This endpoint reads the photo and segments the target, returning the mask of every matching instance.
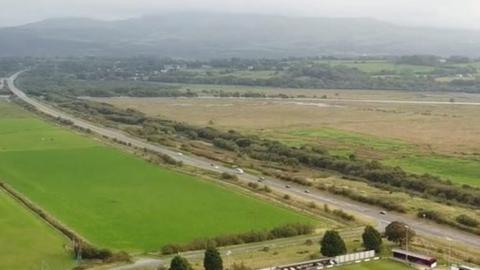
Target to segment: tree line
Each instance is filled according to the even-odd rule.
[[[392,69],[381,70],[375,73],[366,72],[352,66],[339,64],[331,64],[323,58],[251,59],[219,59],[207,61],[190,61],[178,59],[161,58],[157,59],[137,58],[97,58],[41,59],[37,60],[32,71],[44,77],[50,77],[59,84],[62,79],[68,78],[73,81],[89,82],[96,81],[130,81],[135,80],[174,83],[260,86],[293,88],[359,89],[401,90],[424,91],[447,91],[480,92],[480,81],[477,68],[469,63],[473,63],[473,59],[465,59],[461,57],[453,57],[445,59],[435,56],[422,56],[414,55],[395,58],[380,58],[388,63],[424,66],[433,68],[429,70],[419,70],[407,67],[407,71]],[[131,89],[125,92],[130,95],[156,96],[163,92],[140,89]],[[468,79],[458,78],[447,81],[439,81],[435,78],[449,76],[454,78],[458,75],[471,77]],[[255,76],[256,71],[271,71],[272,76]],[[112,94],[112,91],[100,91],[92,90],[92,94],[103,95]],[[244,76],[236,71],[249,71],[252,76]],[[354,62],[361,63],[370,60],[358,58]],[[175,90],[169,94],[178,94]],[[332,61],[338,60],[332,57]],[[37,78],[41,83],[41,77]]]
[[[362,234],[363,246],[366,250],[373,250],[377,252],[381,252],[383,244],[383,237],[390,241],[394,242],[400,245],[405,245],[412,241],[413,237],[415,236],[415,232],[403,223],[395,221],[391,223],[387,226],[383,235],[372,226],[366,226]],[[344,240],[336,230],[327,230],[320,241],[320,254],[326,257],[332,257],[347,254],[347,247]],[[215,245],[210,245],[205,248],[203,263],[204,270],[223,270],[224,268],[222,256]],[[171,260],[169,270],[192,270],[192,267],[190,263],[186,258],[179,255],[177,255]],[[245,265],[242,269],[246,269]]]

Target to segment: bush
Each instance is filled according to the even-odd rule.
[[[336,209],[332,211],[333,214],[345,220],[350,221],[354,221],[355,219],[355,217],[354,216],[347,213],[340,209]]]
[[[169,270],[191,270],[192,268],[192,267],[188,261],[188,260],[183,257],[176,255],[171,261]]]
[[[224,171],[221,175],[221,178],[225,180],[238,180],[238,177],[235,175],[225,172]]]
[[[307,224],[302,224],[299,223],[295,224],[289,224],[277,227],[269,231],[254,231],[241,234],[220,236],[210,239],[203,239],[195,240],[188,244],[182,245],[172,245],[172,244],[162,247],[161,252],[164,255],[168,255],[191,250],[197,250],[204,249],[211,246],[221,246],[234,245],[246,243],[261,242],[268,240],[271,240],[279,238],[283,238],[302,235],[307,235],[314,232],[314,226]]]
[[[110,259],[113,255],[113,254],[110,250],[106,249],[99,249],[92,246],[86,243],[82,242],[76,244],[73,251],[74,251],[74,256],[77,256],[77,254],[80,254],[81,258],[86,259],[98,259],[106,261],[106,260]]]
[[[473,227],[478,227],[480,222],[475,219],[464,214],[461,215],[457,216],[456,221],[461,224],[466,226]]]
[[[234,142],[220,138],[215,138],[213,141],[213,145],[217,146],[217,147],[225,149],[231,151],[238,151],[239,148],[237,144]]]
[[[247,186],[255,190],[259,188],[259,184],[258,184],[254,182],[250,182],[246,185],[249,185]]]

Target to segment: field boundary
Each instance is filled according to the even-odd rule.
[[[310,201],[299,197],[294,194],[290,194],[296,197],[294,204],[288,203],[281,199],[282,192],[279,190],[272,194],[260,192],[247,186],[248,181],[241,180],[235,181],[229,181],[221,180],[221,176],[204,169],[184,164],[180,166],[176,165],[172,165],[165,162],[159,163],[151,162],[149,158],[161,155],[161,153],[151,150],[146,151],[140,147],[127,144],[121,141],[106,137],[94,132],[90,132],[78,126],[65,124],[35,108],[30,107],[28,103],[26,103],[21,100],[16,99],[15,103],[26,111],[39,117],[40,119],[82,136],[87,136],[98,139],[98,142],[103,145],[117,149],[123,152],[139,158],[158,167],[194,177],[199,178],[196,180],[208,183],[212,183],[233,192],[265,202],[267,202],[279,207],[290,210],[298,211],[303,215],[318,219],[318,215],[323,220],[340,225],[342,227],[352,225],[352,223],[335,215],[315,211],[307,205]],[[353,224],[357,225],[363,222],[354,221]],[[104,127],[102,124],[94,121],[94,123]],[[164,147],[169,146],[158,144]],[[209,159],[210,157],[202,156]]]
[[[77,243],[88,244],[86,245],[92,246],[90,242],[79,234],[69,228],[51,215],[43,209],[34,203],[22,194],[4,182],[0,181],[0,189],[10,196],[36,215],[42,220],[76,244]]]

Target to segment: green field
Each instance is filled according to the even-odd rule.
[[[19,191],[95,244],[100,246],[131,251],[157,250],[166,243],[183,243],[199,238],[264,229],[292,222],[315,223],[319,225],[320,221],[245,195],[241,193],[211,182],[157,167],[133,156],[103,145],[90,139],[44,122],[29,115],[10,104],[0,102],[0,177]]]
[[[399,166],[410,172],[422,174],[427,173],[441,177],[441,178],[450,180],[455,183],[471,185],[472,186],[480,186],[480,160],[470,159],[463,159],[446,156],[411,156],[399,159],[386,160],[384,163],[394,166]]]
[[[65,269],[69,269],[73,266],[73,262],[64,247],[68,241],[30,212],[2,191],[0,191],[0,259],[0,269]]]
[[[306,144],[320,144],[326,148],[330,154],[338,156],[347,157],[351,154],[360,151],[378,152],[384,154],[396,156],[400,153],[410,153],[413,148],[412,145],[400,140],[378,137],[354,132],[350,132],[332,128],[323,127],[314,129],[306,128],[308,129],[264,130],[260,132],[255,132],[254,134],[266,137],[274,138],[290,146],[299,147]]]
[[[329,152],[336,155],[347,156],[356,150],[367,149],[371,149],[383,153],[387,156],[400,156],[402,157],[383,160],[382,162],[391,166],[398,166],[409,172],[420,174],[429,174],[438,176],[445,180],[449,180],[458,184],[467,184],[473,186],[480,186],[480,160],[476,159],[458,158],[453,156],[425,155],[421,155],[415,150],[414,146],[399,140],[378,137],[328,128],[324,128],[313,130],[296,130],[289,133],[295,137],[306,138],[314,138],[318,140],[327,140],[334,141],[343,147],[330,149]]]
[[[294,130],[288,133],[295,137],[307,138],[311,138],[321,140],[329,140],[334,141],[343,146],[350,146],[355,148],[360,147],[365,147],[381,151],[393,151],[406,150],[412,146],[400,140],[391,139],[385,138],[381,138],[369,135],[365,135],[360,133],[350,132],[340,130],[331,128],[322,128],[320,129],[310,129]]]
[[[320,142],[326,145],[332,155],[346,156],[357,151],[372,150],[381,154],[387,158],[381,162],[391,166],[398,166],[411,173],[435,175],[458,184],[465,184],[473,186],[480,186],[480,160],[477,158],[460,158],[452,156],[442,156],[433,154],[429,155],[423,155],[415,150],[415,146],[399,140],[377,137],[353,132],[349,132],[330,128],[322,128],[320,129],[299,129],[286,132],[276,132],[269,136],[274,136],[286,143],[293,146],[300,146],[306,143],[316,143]]]
[[[395,261],[389,260],[380,260],[378,261],[374,261],[363,263],[358,264],[354,264],[342,267],[337,268],[337,269],[346,270],[401,270],[416,269]]]
[[[436,68],[432,66],[411,65],[405,64],[397,64],[389,61],[383,60],[320,60],[316,62],[327,64],[334,66],[345,66],[359,69],[361,71],[373,74],[378,74],[383,72],[388,73],[402,74],[405,73],[426,73],[431,72]]]

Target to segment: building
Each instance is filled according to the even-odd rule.
[[[358,263],[373,260],[377,260],[380,258],[375,257],[375,253],[374,249],[369,251],[366,251],[341,255],[333,257],[307,261],[286,265],[265,269],[262,270],[313,270],[328,269],[332,267],[337,265],[341,265],[351,263]]]
[[[435,268],[437,265],[437,260],[436,258],[412,252],[399,249],[394,249],[392,250],[393,254],[393,258],[400,261],[416,264],[429,267],[430,268]]]

